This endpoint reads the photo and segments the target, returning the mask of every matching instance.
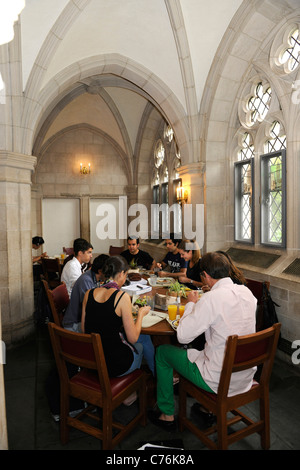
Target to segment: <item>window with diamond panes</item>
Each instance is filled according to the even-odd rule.
[[[288,38],[288,43],[290,46],[282,53],[280,58],[280,62],[287,65],[287,71],[291,72],[296,69],[299,64],[300,60],[300,38],[299,29],[297,28],[291,32]]]
[[[253,192],[254,158],[235,163],[235,239],[241,242],[250,243],[254,243],[254,225]]]
[[[253,189],[254,147],[252,143],[250,134],[246,132],[243,136],[241,147],[238,153],[238,160],[240,161],[235,164],[235,239],[240,242],[253,243],[254,229],[254,208]]]
[[[250,121],[252,125],[258,121],[260,122],[264,120],[265,117],[268,112],[270,106],[271,96],[272,95],[270,86],[266,85],[265,86],[260,82],[256,86],[254,95],[248,100],[248,111],[250,114]]]
[[[286,151],[283,149],[278,151],[267,154],[261,156],[261,243],[268,245],[285,248],[286,244]]]

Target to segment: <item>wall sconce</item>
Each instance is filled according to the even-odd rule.
[[[177,188],[176,193],[176,199],[181,205],[183,202],[187,202],[188,198],[188,191],[181,186]]]
[[[90,174],[91,172],[91,165],[89,162],[88,166],[83,166],[82,162],[81,164],[80,162],[80,173],[84,175]]]

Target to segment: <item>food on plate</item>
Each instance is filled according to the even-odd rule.
[[[142,298],[137,298],[134,303],[134,305],[138,305],[140,307],[146,306],[147,304],[147,300],[146,298],[140,299]]]
[[[129,273],[128,275],[128,279],[131,281],[139,281],[143,278],[142,277],[140,274],[136,273]]]

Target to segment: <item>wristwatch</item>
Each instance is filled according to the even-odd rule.
[[[191,278],[190,283],[193,284],[193,280]]]

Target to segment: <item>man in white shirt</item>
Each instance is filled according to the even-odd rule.
[[[255,332],[256,309],[257,300],[246,286],[234,284],[230,277],[230,266],[226,257],[219,253],[208,253],[202,257],[200,264],[202,280],[210,287],[210,291],[205,293],[198,301],[198,291],[190,291],[184,314],[179,323],[177,330],[177,338],[180,343],[185,344],[189,343],[204,332],[206,341],[204,350],[190,349],[186,350],[170,345],[164,345],[157,348],[156,357],[157,383],[157,404],[162,414],[151,418],[154,423],[165,429],[171,430],[175,428],[174,413],[173,378],[173,369],[201,388],[210,392],[217,392],[227,337],[234,334],[241,335],[251,334]],[[234,374],[229,387],[229,396],[244,392],[250,389],[256,368],[249,371],[242,371]]]
[[[82,272],[81,268],[84,263],[88,264],[91,260],[93,247],[89,242],[81,238],[77,238],[79,239],[74,240],[73,249],[74,247],[74,257],[69,261],[65,265],[62,272],[61,278],[61,282],[65,282],[68,292],[70,298],[72,289],[77,279],[81,276]]]

